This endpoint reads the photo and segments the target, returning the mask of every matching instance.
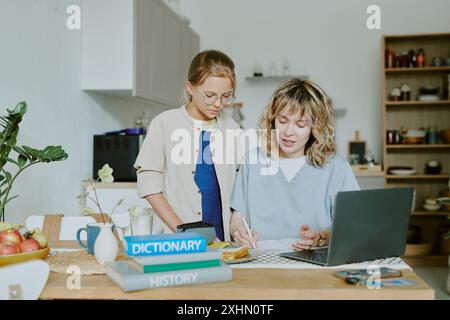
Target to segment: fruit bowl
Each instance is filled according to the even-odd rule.
[[[8,255],[0,255],[0,266],[5,265],[21,262],[34,259],[45,259],[48,255],[50,251],[50,247],[47,247],[42,249],[30,252],[26,252]]]

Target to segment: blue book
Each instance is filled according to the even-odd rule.
[[[124,237],[124,250],[128,256],[150,256],[155,255],[178,254],[184,253],[205,252],[207,249],[206,239],[202,236],[196,233],[188,232],[181,233],[137,236],[128,236]]]
[[[224,264],[217,266],[206,268],[181,270],[150,273],[142,273],[129,266],[126,261],[115,261],[105,263],[106,271],[106,275],[121,288],[124,292],[155,288],[190,285],[203,283],[232,281],[232,270],[231,266]]]

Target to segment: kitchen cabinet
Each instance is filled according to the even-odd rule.
[[[182,104],[183,86],[190,61],[199,50],[199,37],[184,21],[161,0],[83,0],[82,27],[82,89],[88,91],[94,91],[123,96],[142,98],[172,107]]]

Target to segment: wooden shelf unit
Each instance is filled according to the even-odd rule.
[[[429,212],[422,210],[422,205],[428,196],[439,196],[448,189],[448,181],[450,177],[450,145],[439,139],[438,144],[402,145],[388,145],[386,139],[386,130],[414,129],[434,127],[439,131],[450,127],[450,98],[443,96],[444,77],[450,74],[450,66],[435,67],[430,64],[433,57],[443,57],[447,58],[450,54],[450,33],[437,33],[435,34],[384,35],[382,39],[381,52],[382,61],[381,68],[382,77],[381,90],[381,108],[383,123],[382,138],[384,179],[386,187],[413,187],[416,192],[415,210],[411,216],[411,223],[420,226],[423,242],[433,242],[433,256],[404,259],[414,265],[446,265],[448,257],[441,254],[440,249],[440,228],[450,226],[446,218],[449,213],[443,211]],[[419,68],[385,68],[385,54],[387,47],[396,53],[409,52],[410,48],[417,52],[421,47],[425,53],[425,67]],[[411,91],[411,101],[389,101],[389,93],[395,87],[400,87],[405,83],[409,84]],[[418,101],[420,87],[425,85],[438,86],[441,100],[433,101]],[[418,173],[414,175],[405,176],[387,174],[390,166],[409,166],[415,169]],[[437,175],[424,174],[426,161],[437,160],[441,162],[442,168],[441,174]]]
[[[448,211],[442,211],[436,210],[438,211],[415,211],[411,214],[414,216],[427,216],[434,217],[438,216],[442,217],[446,217],[450,216],[450,212]]]
[[[442,179],[446,180],[450,179],[450,175],[446,174],[436,175],[418,174],[412,175],[398,175],[388,174],[384,177],[387,179],[402,180],[409,179],[413,179],[432,180],[442,180]]]
[[[387,145],[386,148],[389,149],[437,149],[450,148],[450,144],[403,144],[399,144],[395,145]]]
[[[419,72],[450,72],[450,66],[434,67],[436,66],[427,66],[429,67],[413,68],[387,68],[386,67],[385,72],[390,73],[402,73],[406,72],[410,73]]]
[[[385,100],[385,105],[390,107],[395,106],[409,106],[413,105],[420,106],[432,106],[436,105],[443,106],[450,106],[450,100],[446,100],[426,101],[415,100],[405,101],[391,101],[387,100],[386,102]]]

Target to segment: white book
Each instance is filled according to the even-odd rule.
[[[173,271],[150,273],[143,273],[138,271],[133,268],[125,261],[106,262],[106,275],[120,287],[125,292],[141,290],[155,288],[190,285],[200,283],[232,281],[232,268],[228,265],[224,264],[216,267],[193,269],[189,269]]]

